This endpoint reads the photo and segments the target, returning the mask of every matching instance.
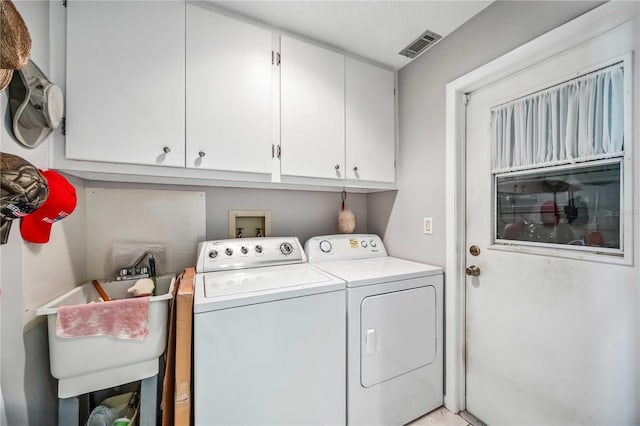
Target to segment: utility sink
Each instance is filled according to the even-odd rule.
[[[158,295],[150,297],[149,316],[149,333],[143,340],[121,339],[109,336],[93,336],[70,338],[56,337],[56,320],[58,307],[83,304],[99,300],[99,296],[91,282],[84,283],[38,309],[35,313],[40,316],[47,315],[50,364],[51,375],[58,379],[58,398],[66,398],[147,378],[158,374],[158,358],[165,351],[169,308],[169,302],[172,297],[175,280],[175,275],[164,275],[157,278]],[[121,281],[100,281],[101,286],[112,299],[126,298],[128,295],[126,290],[134,284],[136,280],[123,280]]]

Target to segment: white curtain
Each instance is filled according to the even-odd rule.
[[[624,123],[623,117],[624,111],[623,94],[624,78],[622,64],[617,64],[496,107],[491,109],[492,173],[496,173],[614,157],[623,155]]]

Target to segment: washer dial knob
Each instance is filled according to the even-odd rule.
[[[229,256],[233,255],[233,249],[229,247],[225,249],[225,253],[228,257]]]
[[[262,254],[263,249],[261,245],[256,245],[255,247],[255,251],[260,254],[261,252]]]
[[[212,250],[208,252],[208,257],[212,259],[214,259],[218,256],[218,252],[216,250]]]
[[[327,240],[323,240],[319,242],[319,247],[322,252],[326,253],[330,252],[332,248],[332,244]]]
[[[366,241],[364,240],[361,241],[361,245],[363,248],[367,248],[368,245]]]
[[[371,239],[373,240],[370,240],[370,245],[373,249],[374,248],[377,246],[377,242],[376,244],[375,240]]]
[[[248,252],[248,248],[246,246],[242,246],[241,249],[241,253],[243,254],[247,254]]]
[[[280,245],[280,249],[283,255],[284,254],[286,256],[291,254],[293,252],[293,248],[291,244],[287,242],[285,242]]]

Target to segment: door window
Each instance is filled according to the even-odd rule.
[[[533,172],[508,173],[495,176],[496,197],[496,212],[495,235],[496,242],[507,243],[511,241],[530,243],[557,244],[578,247],[598,247],[620,252],[622,247],[622,221],[620,212],[623,211],[621,194],[622,182],[622,173],[621,160],[616,160],[566,168],[540,170]]]

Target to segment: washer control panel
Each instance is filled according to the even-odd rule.
[[[305,243],[305,252],[310,263],[327,261],[332,260],[340,260],[357,259],[388,256],[386,250],[380,237],[374,234],[338,234],[313,237]]]
[[[196,273],[210,272],[226,270],[278,265],[283,264],[302,263],[306,262],[306,255],[297,237],[261,237],[259,238],[245,238],[205,241],[198,244],[198,256],[196,266]]]

